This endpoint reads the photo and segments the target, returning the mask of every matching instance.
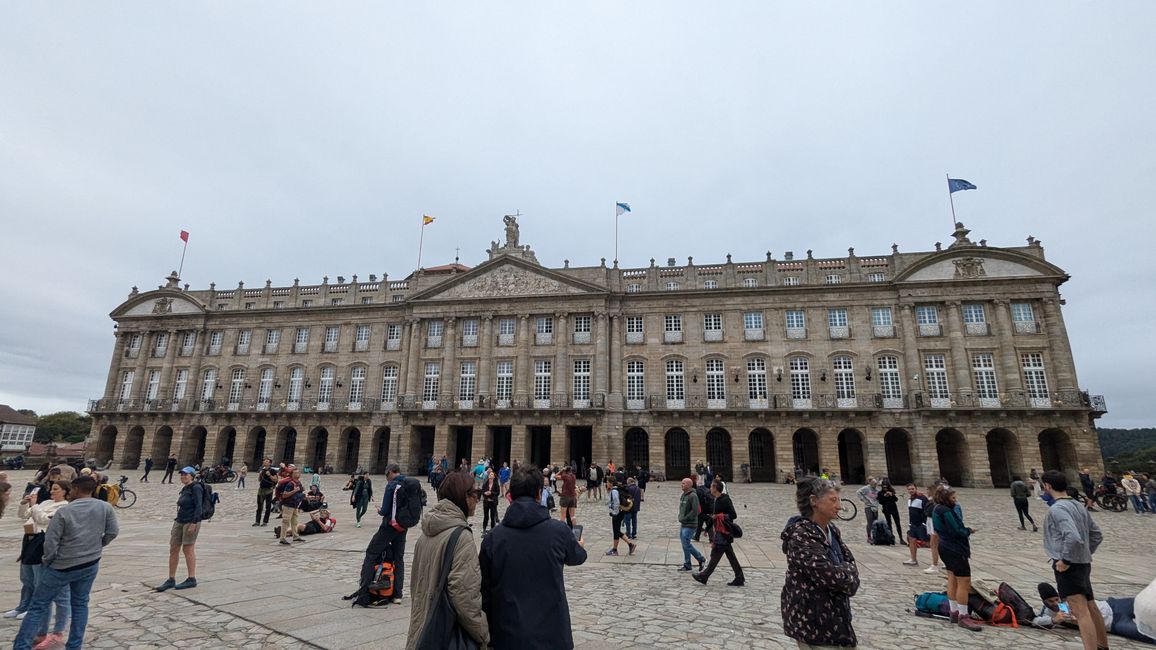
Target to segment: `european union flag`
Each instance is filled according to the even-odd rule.
[[[948,178],[949,188],[949,193],[953,193],[957,191],[978,189],[975,185],[966,180]]]

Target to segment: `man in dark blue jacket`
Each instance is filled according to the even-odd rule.
[[[386,558],[394,565],[394,590],[392,603],[400,603],[403,596],[404,574],[403,558],[405,547],[407,529],[400,529],[392,524],[393,505],[394,497],[406,478],[400,471],[400,467],[395,463],[390,463],[386,469],[387,483],[383,493],[381,507],[377,513],[383,517],[381,526],[367,547],[360,574],[359,590],[348,598],[357,598],[357,605],[367,606],[371,599],[368,594],[367,589],[374,579],[376,565]]]
[[[562,567],[582,565],[588,557],[582,543],[564,522],[553,519],[537,499],[542,487],[542,473],[534,466],[522,466],[513,471],[509,491],[512,501],[501,524],[482,542],[479,560],[482,578],[483,609],[488,617],[492,646],[497,649],[523,647],[574,648]]]

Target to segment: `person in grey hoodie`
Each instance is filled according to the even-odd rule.
[[[1055,499],[1044,522],[1044,549],[1052,562],[1059,596],[1066,602],[1071,612],[1078,620],[1092,622],[1080,627],[1080,634],[1085,650],[1094,650],[1108,647],[1106,626],[1101,613],[1094,605],[1094,593],[1090,579],[1092,556],[1103,539],[1102,533],[1084,506],[1068,496],[1068,479],[1061,471],[1047,470],[1041,479],[1045,491]]]
[[[67,650],[78,650],[82,647],[87,624],[89,595],[98,571],[103,548],[118,536],[119,529],[114,510],[107,502],[91,498],[97,486],[95,480],[88,476],[81,476],[72,482],[73,501],[56,512],[47,528],[42,562],[43,568],[27,614],[22,622],[12,650],[30,650],[41,621],[58,591],[67,585],[71,590],[71,619]]]

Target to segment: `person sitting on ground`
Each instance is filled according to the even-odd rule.
[[[309,513],[310,517],[309,521],[305,523],[298,523],[297,530],[299,535],[311,535],[332,532],[336,524],[336,520],[332,516],[328,509],[323,508]],[[274,529],[274,537],[280,537],[280,525]]]
[[[1108,633],[1130,639],[1156,645],[1156,639],[1147,636],[1138,630],[1134,612],[1136,598],[1114,598],[1110,597],[1106,600],[1094,600],[1095,605],[1102,615]],[[1056,625],[1064,625],[1078,628],[1080,622],[1072,614],[1066,604],[1062,602],[1056,588],[1050,583],[1040,582],[1037,589],[1044,604],[1039,613],[1032,621],[1033,627],[1050,628]]]
[[[309,490],[306,494],[303,502],[301,506],[301,512],[305,513],[309,513],[317,511],[326,506],[324,495],[321,493],[319,485],[310,485]]]

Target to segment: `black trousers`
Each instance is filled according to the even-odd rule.
[[[263,523],[268,523],[269,518],[272,507],[272,494],[273,490],[270,489],[260,488],[257,493],[257,503],[255,523]],[[262,512],[263,514],[263,522],[262,521]]]
[[[1013,498],[1016,511],[1020,522],[1020,526],[1024,528],[1024,521],[1025,517],[1034,526],[1036,525],[1034,520],[1031,516],[1028,511],[1029,502],[1027,498],[1019,497]]]
[[[146,468],[143,475],[140,480],[140,481],[144,482],[148,482],[148,476],[151,471],[151,466],[150,468]]]
[[[903,529],[896,504],[892,503],[890,504],[882,504],[882,510],[888,527],[898,540],[904,538]],[[894,521],[894,527],[892,527],[892,518]]]
[[[498,522],[498,515],[497,511],[498,503],[496,499],[492,501],[483,501],[483,530],[497,526]]]
[[[713,524],[713,520],[710,514],[704,513],[700,513],[698,516],[698,522],[694,538],[697,542],[700,538],[701,534],[705,531],[709,539],[710,534]]]
[[[167,478],[167,482],[171,484],[173,475],[174,469],[169,469],[167,468],[162,478],[162,483],[165,483]]]
[[[383,559],[387,558],[393,563],[395,583],[394,592],[394,598],[403,598],[404,570],[403,560],[407,531],[398,531],[389,524],[388,520],[383,520],[381,526],[368,545],[360,574],[359,588],[363,589],[372,583],[374,575],[374,567]]]
[[[726,556],[735,575],[735,582],[740,584],[745,582],[743,570],[738,561],[731,544],[721,545],[716,544],[711,549],[710,561],[704,571],[700,574],[704,579],[708,578],[714,571],[723,556]]]

